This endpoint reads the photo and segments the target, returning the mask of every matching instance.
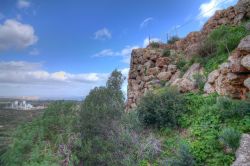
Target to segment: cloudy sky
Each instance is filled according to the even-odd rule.
[[[235,4],[238,0],[123,0],[55,0],[51,1],[47,0],[1,0],[0,7],[0,96],[34,96],[50,98],[61,98],[82,97],[86,95],[90,89],[96,86],[104,85],[109,73],[116,68],[122,71],[123,74],[127,75],[130,59],[130,54],[132,49],[146,46],[148,42],[148,36],[155,40],[165,42],[167,34],[172,35],[178,34],[183,37],[189,32],[200,29],[202,25],[215,11]],[[126,89],[126,84],[124,84],[124,92]]]

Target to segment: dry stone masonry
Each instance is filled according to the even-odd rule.
[[[171,50],[171,54],[180,52],[184,54],[185,59],[189,60],[192,56],[197,54],[201,43],[212,30],[222,25],[236,25],[240,23],[244,20],[250,17],[250,0],[239,0],[236,6],[223,10],[217,11],[214,16],[209,19],[200,32],[193,32],[189,34],[184,38],[170,45],[162,44],[156,49],[149,45],[147,48],[140,48],[132,51],[128,84],[127,102],[126,111],[130,110],[136,107],[140,99],[145,93],[154,88],[154,86],[162,85],[171,86],[177,86],[181,92],[185,92],[197,90],[197,87],[194,75],[203,73],[203,67],[199,64],[193,64],[182,77],[177,67],[171,58],[162,56],[163,52],[166,48]],[[210,73],[205,86],[205,92],[210,93],[217,92],[222,95],[230,95],[239,98],[244,98],[246,93],[249,91],[250,83],[250,60],[250,38],[249,36],[243,39],[238,47],[230,56],[227,63],[222,64],[219,69]]]

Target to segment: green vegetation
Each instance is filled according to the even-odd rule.
[[[58,102],[49,106],[49,107],[45,112],[43,116],[36,119],[29,123],[24,124],[17,129],[12,138],[13,138],[12,142],[6,152],[2,157],[5,166],[23,165],[27,166],[44,165],[58,165],[60,159],[64,159],[64,156],[60,156],[57,154],[59,145],[65,147],[64,151],[69,151],[67,144],[71,141],[69,140],[76,137],[74,131],[76,119],[76,113],[73,103],[68,103]]]
[[[138,165],[141,161],[146,160],[149,162],[154,160],[159,152],[159,141],[151,135],[150,137],[144,132],[139,121],[138,122],[137,114],[129,113],[124,113],[124,99],[121,88],[124,79],[121,74],[121,73],[115,70],[108,79],[106,87],[101,87],[93,89],[86,98],[82,104],[80,119],[81,143],[80,152],[76,153],[78,159],[83,161],[86,165],[125,165]]]
[[[238,100],[233,100],[227,97],[219,97],[217,103],[218,107],[220,110],[220,114],[223,119],[231,118],[234,117],[241,118],[250,113],[250,102],[248,101],[244,101],[238,102]]]
[[[160,141],[156,138],[150,130],[145,130],[139,120],[137,112],[127,113],[124,112],[124,97],[121,88],[124,78],[116,69],[108,79],[106,86],[94,88],[85,99],[80,106],[76,103],[70,102],[56,102],[50,105],[48,109],[44,112],[43,116],[29,123],[20,126],[13,135],[11,143],[6,151],[1,157],[5,166],[13,166],[17,165],[24,166],[34,166],[38,165],[47,166],[64,164],[69,165],[78,165],[84,163],[84,165],[108,165],[121,166],[146,164],[153,163],[160,160],[161,145]]]
[[[164,57],[169,57],[171,54],[171,50],[166,48],[166,49],[163,50],[162,55]]]
[[[170,165],[175,166],[194,166],[195,164],[194,158],[193,157],[188,146],[186,144],[182,144],[179,148],[177,154],[176,159],[175,159],[172,161],[170,161]]]
[[[203,91],[206,80],[206,77],[202,74],[196,74],[193,76],[197,85],[197,86],[200,91]]]
[[[77,165],[85,165],[90,166],[94,165],[131,166],[137,165],[144,166],[153,165],[194,166],[213,166],[230,165],[235,158],[234,154],[239,145],[241,133],[250,132],[250,100],[241,101],[225,97],[220,97],[215,94],[204,96],[201,92],[182,94],[172,87],[166,88],[158,88],[142,97],[138,106],[134,112],[124,113],[125,101],[121,88],[124,78],[120,72],[115,70],[108,79],[106,86],[94,88],[81,104],[70,102],[56,102],[50,105],[42,116],[31,122],[21,125],[13,134],[9,147],[1,157],[3,164],[7,166],[30,166]],[[182,54],[176,54],[175,63],[183,74],[193,63],[198,62],[204,66],[207,74],[216,68],[227,59],[229,53],[235,49],[242,38],[249,33],[244,26],[221,26],[209,35],[200,48],[200,56],[197,56],[190,61],[185,60]],[[200,90],[203,89],[205,75],[196,74],[194,78]],[[172,59],[170,50],[165,49],[161,55]],[[149,45],[153,48],[159,48],[161,43],[153,42]],[[172,43],[180,39],[173,37],[167,42]],[[167,82],[160,82],[163,86]]]
[[[166,42],[169,44],[173,44],[177,41],[181,39],[177,36],[173,36]]]
[[[160,47],[160,43],[158,42],[152,41],[154,42],[152,42],[149,44],[151,47],[156,49]]]
[[[30,122],[36,117],[42,116],[43,110],[28,110],[24,111],[16,110],[11,110],[3,108],[0,108],[0,150],[0,157],[7,149],[8,145],[10,142],[12,133],[16,128],[19,125],[25,123]],[[0,158],[0,165],[3,165],[3,163],[1,163],[1,156]],[[5,107],[6,105],[2,106]]]
[[[143,97],[142,98],[140,103],[136,110],[137,110],[140,121],[146,126],[157,127],[159,128],[164,127],[176,127],[179,125],[177,120],[181,113],[185,112],[185,104],[183,96],[175,89],[173,89],[167,88],[169,89],[164,89],[157,93],[158,94],[150,93],[149,93]]]
[[[226,119],[220,116],[221,109],[218,103],[217,96],[212,95],[205,97],[201,95],[197,94],[187,94],[186,98],[188,101],[189,112],[183,116],[181,121],[184,128],[187,128],[189,135],[186,139],[190,144],[192,152],[195,157],[196,161],[198,165],[230,165],[234,158],[234,154],[225,152],[223,148],[220,144],[219,137],[220,134],[225,127],[230,127],[241,132],[246,132],[246,130],[250,131],[248,127],[250,125],[248,119],[248,114],[241,118],[233,117]],[[234,101],[240,105],[243,101],[236,100]],[[232,107],[228,107],[228,109],[232,109]]]
[[[235,152],[239,146],[240,142],[241,133],[238,131],[232,128],[225,128],[221,133],[219,137],[220,139],[220,141],[224,146],[233,150],[233,152]]]
[[[206,72],[209,73],[217,68],[221,64],[227,60],[228,56],[238,45],[241,39],[248,35],[250,33],[249,32],[244,25],[236,26],[230,26],[222,25],[222,26],[212,31],[207,38],[201,45],[200,49],[199,50],[199,56],[194,57],[194,61],[201,63],[205,68]]]

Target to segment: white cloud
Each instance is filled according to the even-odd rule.
[[[120,70],[123,75],[124,75],[127,79],[128,75],[130,69],[129,68],[125,68]]]
[[[87,95],[90,89],[91,89],[95,86],[105,85],[106,80],[110,73],[81,73],[75,74],[64,71],[50,72],[42,69],[42,63],[34,63],[22,61],[10,61],[8,62],[4,61],[0,61],[0,94],[4,96],[36,95],[41,96],[45,96],[49,97],[54,96],[60,97],[61,96],[82,96]]]
[[[112,35],[110,31],[106,28],[103,28],[99,30],[94,33],[94,39],[98,40],[102,40],[111,39],[112,37]]]
[[[114,51],[111,49],[105,49],[95,54],[94,57],[101,57],[118,56],[122,57],[122,60],[121,61],[125,63],[129,64],[130,62],[131,53],[133,49],[139,48],[139,46],[127,46],[125,47],[119,51]]]
[[[40,54],[39,50],[37,48],[33,48],[29,53],[29,55],[34,55],[35,56]]]
[[[238,1],[236,0],[210,0],[209,2],[201,4],[199,8],[200,12],[198,16],[198,19],[202,19],[212,17],[215,12],[216,11],[227,7],[232,5]]]
[[[41,69],[42,65],[41,63],[33,63],[22,61],[13,61],[7,62],[4,61],[0,62],[0,82],[17,83],[46,83],[59,82],[63,83],[70,82],[80,82],[89,83],[99,81],[105,78],[106,78],[106,74],[90,73],[84,73],[76,74],[68,73],[64,71],[53,72],[49,72]]]
[[[159,42],[162,41],[158,38],[154,38],[150,39],[150,40],[149,42],[149,38],[145,38],[143,43],[143,47],[147,47],[148,46],[150,42]]]
[[[105,49],[95,54],[94,57],[100,57],[113,56],[117,56],[117,54],[111,49]]]
[[[124,68],[120,70],[123,76],[127,77],[126,78],[122,86],[122,90],[124,94],[125,98],[127,96],[127,92],[128,80],[129,70],[131,69],[127,68]]]
[[[18,0],[17,3],[17,8],[21,9],[28,8],[30,7],[31,3],[27,0]]]
[[[35,35],[34,28],[30,25],[26,24],[22,24],[22,23],[12,19],[8,19],[2,24],[0,24],[0,51],[4,51],[10,49],[23,49],[34,44],[38,41],[38,37]]]
[[[154,20],[153,17],[149,17],[145,19],[144,19],[140,25],[140,28],[143,28],[148,26],[150,22],[152,22]]]

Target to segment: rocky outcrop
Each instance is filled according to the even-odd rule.
[[[246,95],[249,91],[250,66],[250,35],[241,40],[241,41],[236,50],[229,56],[228,61],[228,62],[222,64],[219,69],[212,72],[208,75],[208,79],[205,85],[204,90],[206,93],[211,93],[216,92],[221,95],[228,95],[235,98],[246,98]]]
[[[234,163],[233,162],[232,166],[250,166],[250,135],[248,134],[243,134],[241,138],[240,145],[240,146],[236,152],[236,159]]]
[[[197,83],[195,77],[195,76],[199,74],[203,74],[204,73],[204,69],[203,68],[200,64],[196,63],[194,64],[193,64],[183,76],[182,78],[178,78],[173,81],[173,83],[171,83],[171,86],[176,86],[179,90],[181,92],[187,92],[192,91],[197,89]]]

